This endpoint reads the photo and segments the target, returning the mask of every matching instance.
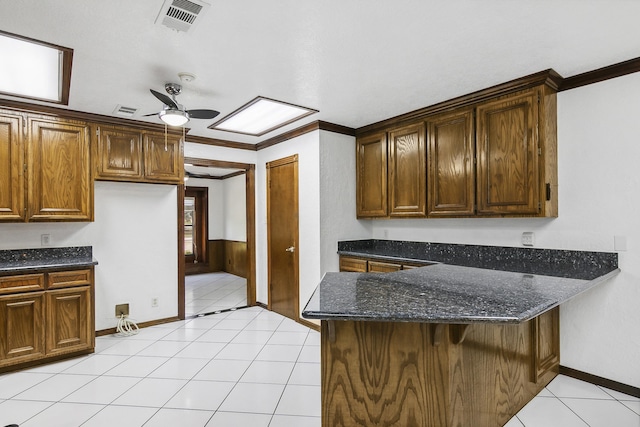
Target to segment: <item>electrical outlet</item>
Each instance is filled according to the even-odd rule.
[[[127,303],[125,304],[120,304],[115,306],[115,316],[119,318],[123,314],[126,318],[129,314],[129,304]]]
[[[42,234],[41,237],[41,245],[44,246],[50,246],[51,244],[51,238],[50,234]]]
[[[527,246],[534,246],[535,242],[535,234],[532,232],[523,232],[522,234],[521,241],[522,245]]]
[[[151,300],[151,306],[154,307],[158,307],[159,305],[159,298],[157,297],[153,297]]]

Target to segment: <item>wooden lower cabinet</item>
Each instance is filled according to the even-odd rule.
[[[47,293],[47,302],[46,347],[47,355],[51,356],[72,351],[88,349],[93,347],[93,337],[89,315],[90,311],[90,287],[86,286],[78,288],[56,290]]]
[[[365,258],[346,256],[340,256],[340,272],[358,272],[362,273],[366,272],[381,273],[387,273],[402,270],[416,268],[420,267],[422,265],[404,264],[386,262]]]
[[[558,361],[551,364],[537,373],[537,381],[532,381],[532,373],[537,371],[532,356],[536,348],[534,336],[535,324],[547,322],[535,319],[521,324],[497,324],[479,323],[467,325],[395,322],[343,321],[321,321],[322,400],[322,426],[400,426],[451,427],[455,426],[494,427],[502,426],[549,383],[558,373]]]
[[[34,293],[0,296],[0,316],[2,327],[0,331],[0,368],[18,363],[26,362],[42,358],[45,353],[44,308],[44,292],[34,292]]]
[[[95,332],[93,286],[93,267],[88,269],[61,271],[0,277],[0,343],[0,372],[20,368],[67,355],[71,356],[93,352],[95,345]]]
[[[402,269],[402,265],[392,263],[376,261],[368,261],[368,272],[385,273],[398,271]]]

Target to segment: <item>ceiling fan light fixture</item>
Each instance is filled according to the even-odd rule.
[[[181,126],[185,124],[189,121],[189,117],[187,113],[183,111],[172,109],[168,109],[160,112],[159,117],[163,122],[170,126]]]

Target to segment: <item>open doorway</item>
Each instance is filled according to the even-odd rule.
[[[186,178],[184,188],[178,201],[179,213],[179,255],[180,259],[179,278],[179,317],[183,318],[248,305],[255,305],[255,165],[195,158],[185,158]]]

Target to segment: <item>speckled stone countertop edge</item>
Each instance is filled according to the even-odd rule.
[[[63,269],[68,268],[80,268],[98,265],[98,261],[92,256],[92,246],[75,246],[73,247],[63,247],[43,248],[0,250],[0,275],[19,274]]]
[[[36,265],[28,265],[5,267],[0,267],[0,275],[5,275],[19,273],[19,274],[37,272],[58,270],[68,268],[78,268],[94,266],[99,264],[95,258],[89,261],[85,260],[84,261],[76,260],[58,260],[54,263],[46,264],[48,263],[40,263]]]

